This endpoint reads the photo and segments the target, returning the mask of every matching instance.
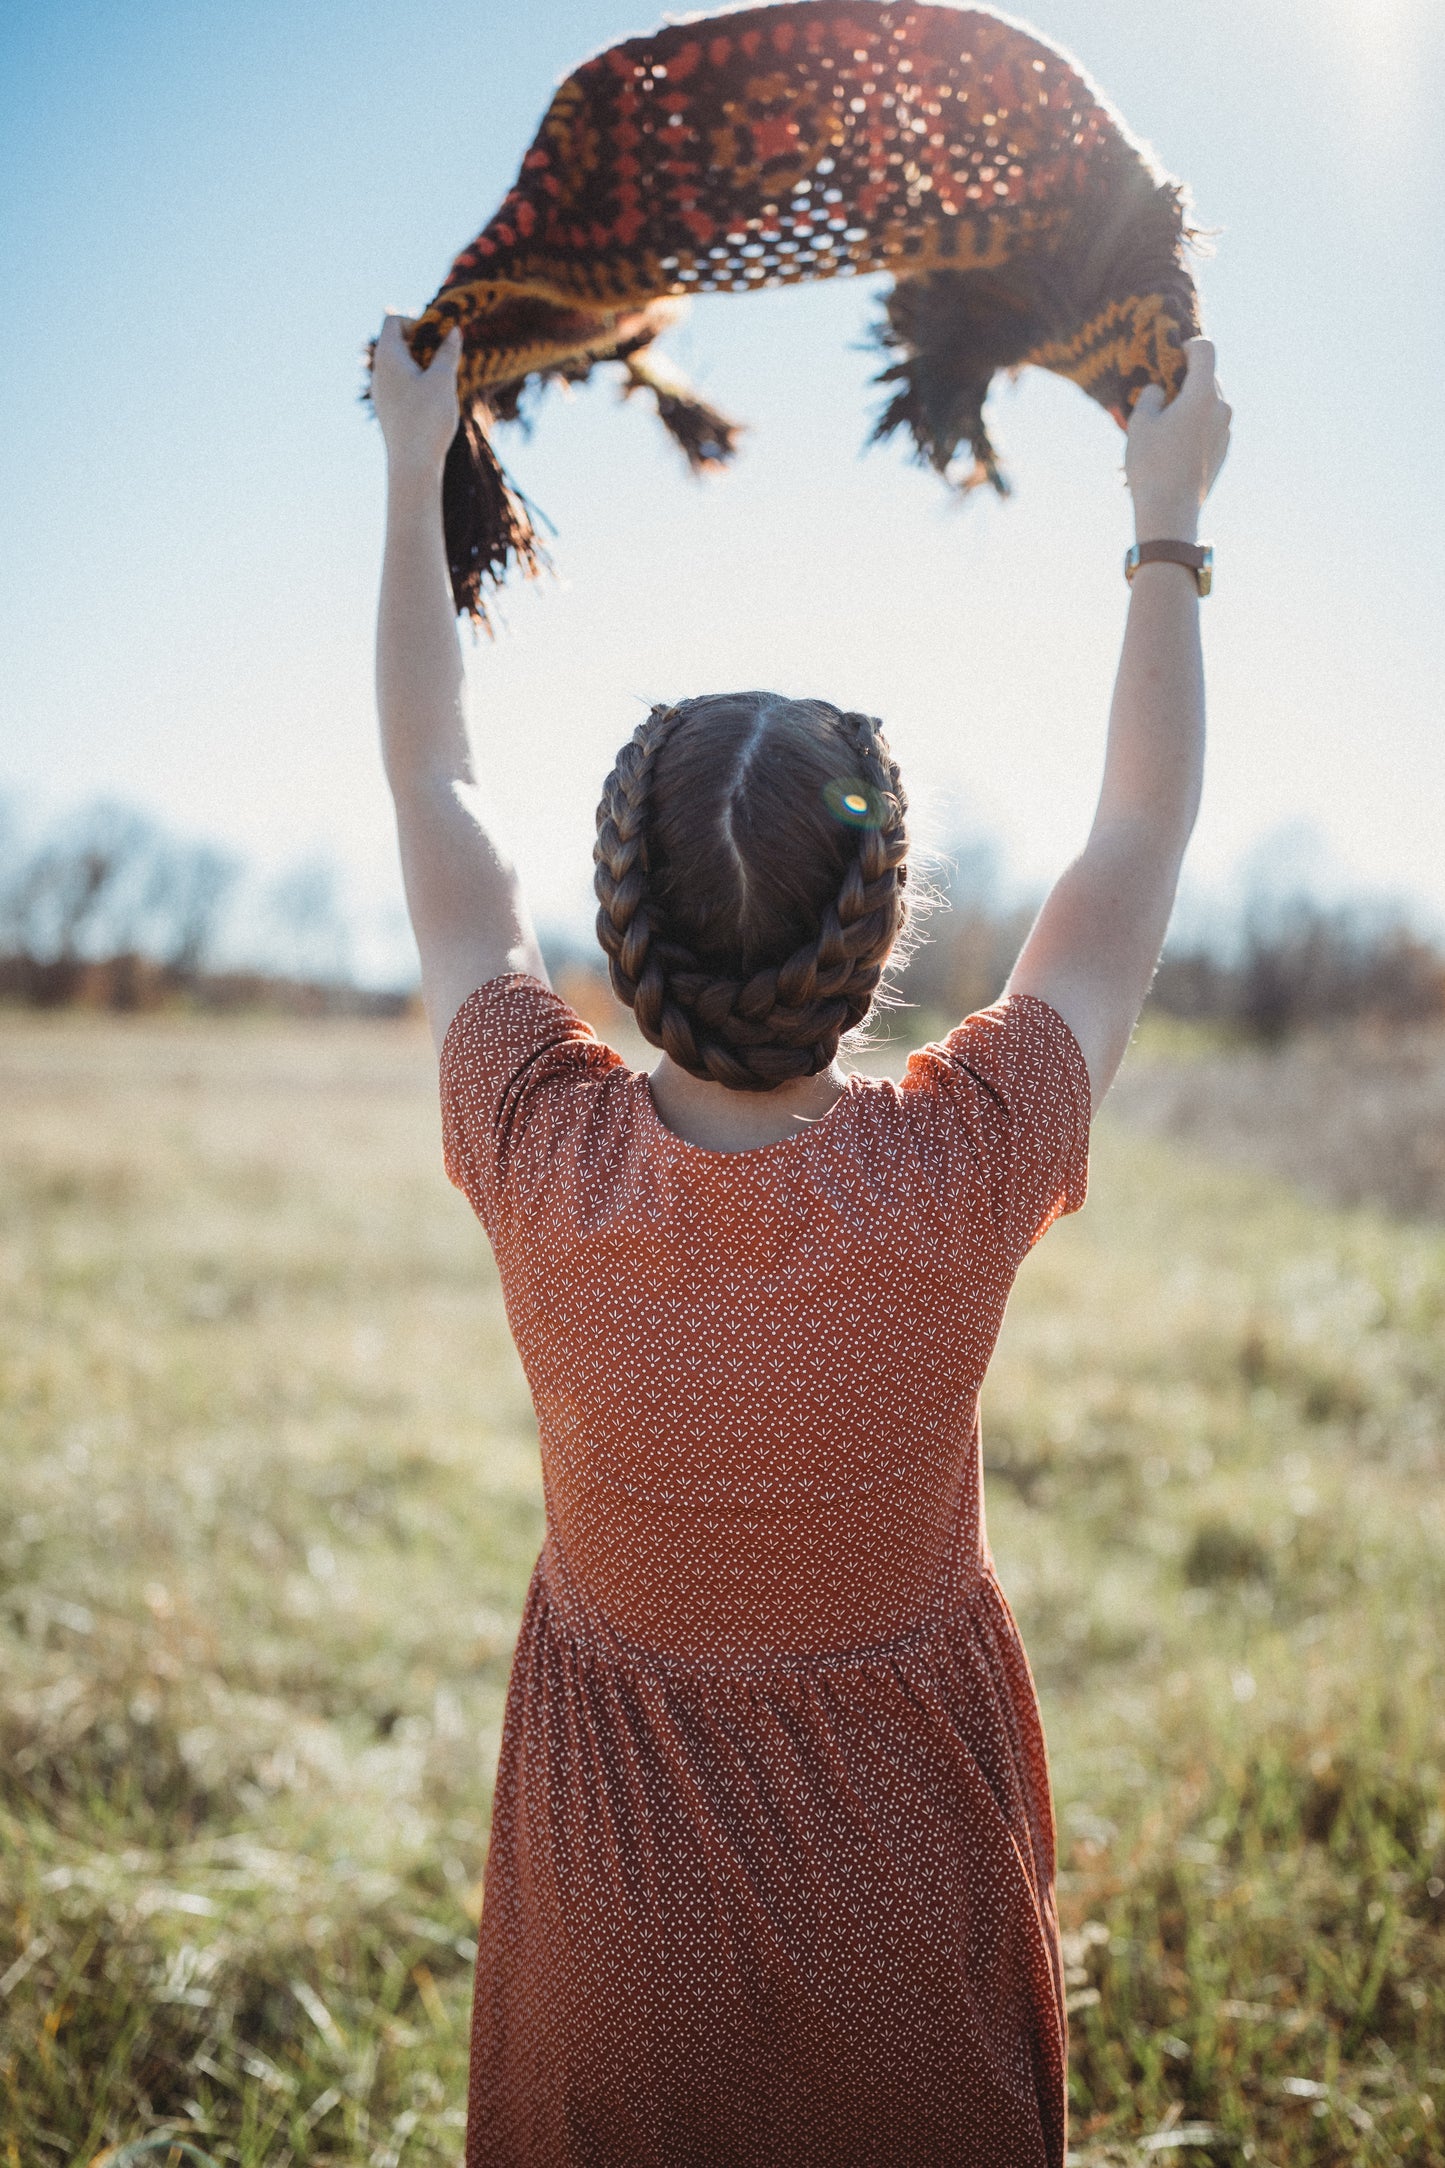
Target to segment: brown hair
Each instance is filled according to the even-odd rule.
[[[632,1007],[644,1036],[692,1074],[738,1089],[763,1090],[828,1068],[842,1036],[865,1018],[905,916],[906,796],[877,719],[819,702],[750,691],[656,706],[619,754],[598,808],[595,885],[600,904],[597,927],[617,996]]]

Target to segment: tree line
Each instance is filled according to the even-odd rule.
[[[1394,1028],[1445,1020],[1445,945],[1398,903],[1358,896],[1328,899],[1301,885],[1247,879],[1229,907],[1215,913],[1208,931],[1171,933],[1149,999],[1153,1013],[1213,1026],[1253,1044],[1277,1044],[1302,1031],[1348,1025]],[[985,846],[950,853],[934,883],[945,909],[924,917],[920,944],[899,977],[902,998],[927,1011],[960,1016],[996,998],[1033,919],[1035,900],[1003,902],[995,855]]]
[[[336,870],[323,859],[307,860],[258,885],[238,859],[210,845],[177,836],[134,807],[104,801],[66,816],[38,839],[27,838],[14,814],[0,814],[0,999],[35,1008],[89,1007],[121,1012],[180,1006],[220,1009],[264,1006],[306,1013],[395,1013],[409,1005],[409,989],[377,992],[354,983],[347,915]],[[246,934],[237,941],[237,919],[246,921]]]
[[[68,816],[36,841],[0,814],[0,1000],[41,1008],[84,1006],[121,1011],[168,1006],[285,1008],[305,1013],[398,1013],[415,998],[408,986],[379,992],[356,985],[345,903],[335,869],[319,859],[299,864],[258,889],[238,860],[210,845],[179,838],[134,807],[100,803]],[[1325,900],[1301,886],[1248,885],[1206,934],[1172,936],[1150,997],[1154,1012],[1216,1026],[1251,1042],[1274,1044],[1302,1030],[1345,1024],[1396,1027],[1445,1019],[1445,946],[1399,906],[1359,899]],[[1009,894],[996,855],[987,844],[959,844],[938,859],[915,945],[894,981],[899,998],[928,1017],[961,1016],[995,999],[1032,920],[1034,903]],[[575,985],[605,977],[601,957],[564,935],[547,943],[549,955]],[[237,914],[249,921],[251,961],[238,962]]]

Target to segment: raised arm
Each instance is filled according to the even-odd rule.
[[[1118,1070],[1157,965],[1200,798],[1205,736],[1205,695],[1196,580],[1188,567],[1151,561],[1136,571],[1110,718],[1101,792],[1089,838],[1081,854],[1055,884],[1020,954],[1007,990],[1037,996],[1052,1005],[1071,1027],[1086,1059],[1096,1108]],[[1213,345],[1199,338],[1189,343],[1187,381],[1171,405],[1151,386],[1139,400],[1127,434],[1126,473],[1134,500],[1137,540],[1196,540],[1200,511],[1226,454],[1231,415],[1216,386]]]
[[[425,372],[413,361],[405,341],[406,320],[389,314],[377,343],[371,395],[387,450],[386,532],[377,627],[376,688],[384,766],[395,804],[406,900],[421,959],[424,1004],[438,1049],[457,1010],[475,988],[505,971],[525,971],[545,980],[545,970],[514,870],[490,828],[477,788],[465,713],[464,671],[443,538],[441,510],[442,472],[457,420],[456,372],[461,340],[454,331]]]

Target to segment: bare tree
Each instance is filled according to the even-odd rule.
[[[136,948],[144,915],[147,866],[156,842],[156,829],[142,816],[117,804],[101,803],[85,809],[15,867],[4,900],[5,943],[20,960],[28,979],[27,996],[39,1005],[57,1005],[74,999],[88,963]]]
[[[1248,899],[1231,933],[1221,940],[1168,949],[1153,989],[1152,1005],[1167,1014],[1222,1023],[1264,1045],[1278,1045],[1302,1029],[1356,1021],[1396,1026],[1445,1017],[1445,952],[1398,907],[1356,900],[1329,905],[1307,895],[1280,898],[1255,896]]]
[[[220,928],[240,875],[240,863],[207,845],[170,845],[156,855],[147,900],[153,928],[154,951],[168,979],[177,984],[191,983],[213,959]]]
[[[336,867],[326,859],[312,857],[289,868],[269,886],[264,903],[264,918],[272,967],[287,978],[320,986],[336,986],[349,978],[350,934]]]
[[[165,987],[190,983],[209,961],[240,868],[211,846],[177,843],[140,812],[114,803],[97,803],[66,819],[38,844],[27,846],[12,808],[0,807],[0,962],[5,990],[41,1006],[60,1005],[84,996],[126,1008],[157,998]]]

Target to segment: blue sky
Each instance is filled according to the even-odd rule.
[[[360,347],[388,304],[418,307],[506,189],[556,80],[583,55],[657,21],[648,0],[345,0],[11,0],[0,32],[0,257],[12,326],[0,352],[0,788],[37,817],[98,793],[128,798],[267,867],[329,851],[377,928],[396,924],[394,850],[372,734],[370,656],[382,486],[380,445],[357,401]],[[605,381],[546,406],[533,440],[506,439],[503,456],[556,523],[560,579],[510,598],[504,639],[470,654],[478,733],[503,820],[544,918],[586,920],[596,785],[651,698],[764,682],[886,716],[927,832],[992,831],[1020,879],[1043,880],[1079,840],[1090,810],[1125,593],[1118,564],[1129,533],[1117,431],[1072,387],[1035,374],[998,395],[995,420],[1019,488],[1012,503],[957,505],[892,447],[861,457],[876,361],[858,347],[876,303],[870,281],[700,302],[671,349],[717,401],[752,424],[742,461],[717,485],[692,484],[640,400],[623,409]],[[1236,448],[1208,519],[1220,566],[1207,620],[1215,743],[1191,879],[1221,889],[1260,839],[1307,826],[1343,876],[1445,909],[1442,323],[1445,12],[1434,0],[1035,0],[1029,20],[1083,61],[1220,231],[1201,281],[1236,419]]]

